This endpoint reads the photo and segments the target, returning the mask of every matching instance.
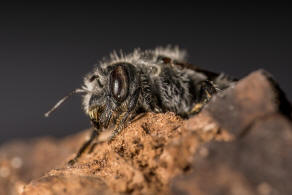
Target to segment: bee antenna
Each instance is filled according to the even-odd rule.
[[[70,97],[73,95],[80,93],[88,93],[89,91],[85,89],[82,89],[79,88],[75,89],[69,93],[69,94],[65,96],[56,103],[49,111],[44,114],[45,117],[49,117],[49,115],[53,112],[63,103]]]

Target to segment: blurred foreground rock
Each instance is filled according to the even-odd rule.
[[[292,137],[291,106],[277,85],[265,71],[257,71],[244,78],[235,85],[213,97],[210,103],[197,115],[185,121],[171,113],[159,114],[148,113],[138,117],[125,129],[110,144],[106,142],[96,145],[91,153],[84,154],[74,166],[69,166],[65,163],[73,156],[90,132],[86,131],[58,140],[51,138],[42,138],[26,141],[16,141],[0,146],[0,194],[23,194],[28,195],[45,194],[117,194],[122,193],[145,194],[195,194],[199,195],[212,194],[260,194],[265,195],[292,194],[292,155]]]

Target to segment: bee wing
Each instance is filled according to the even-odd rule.
[[[187,63],[183,62],[173,61],[172,65],[177,66],[181,68],[184,68],[196,71],[197,72],[201,73],[207,76],[208,80],[214,80],[221,74],[217,73],[203,69],[197,66]]]

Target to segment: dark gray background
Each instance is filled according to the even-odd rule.
[[[129,51],[136,47],[147,48],[170,44],[178,45],[188,50],[190,62],[204,68],[220,72],[222,71],[239,78],[256,69],[263,68],[271,72],[291,99],[292,95],[291,76],[292,49],[291,8],[285,5],[279,6],[263,4],[227,5],[214,4],[210,5],[192,4],[153,4],[147,2],[140,5],[123,5],[117,4],[97,5],[91,4],[21,5],[0,5],[0,30],[1,102],[0,124],[1,132],[0,143],[18,137],[31,137],[43,135],[62,136],[77,132],[90,126],[88,119],[81,110],[80,97],[76,96],[66,103],[49,118],[44,118],[43,114],[60,98],[74,88],[79,87],[85,74],[92,69],[93,65],[97,60],[110,53],[113,49]]]

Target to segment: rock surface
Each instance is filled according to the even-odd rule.
[[[199,195],[212,194],[260,194],[264,195],[285,194],[292,194],[292,187],[290,183],[292,179],[292,137],[291,108],[283,93],[273,80],[269,74],[264,71],[256,71],[240,81],[235,85],[213,97],[209,104],[197,115],[185,121],[171,113],[158,114],[150,113],[139,116],[128,125],[111,143],[105,142],[96,145],[92,152],[82,155],[78,162],[72,166],[68,166],[66,162],[71,159],[82,143],[90,133],[89,130],[58,140],[51,138],[43,138],[27,141],[16,141],[0,146],[0,194],[21,194],[26,195],[45,194],[118,194],[122,193],[141,194],[195,194]]]

